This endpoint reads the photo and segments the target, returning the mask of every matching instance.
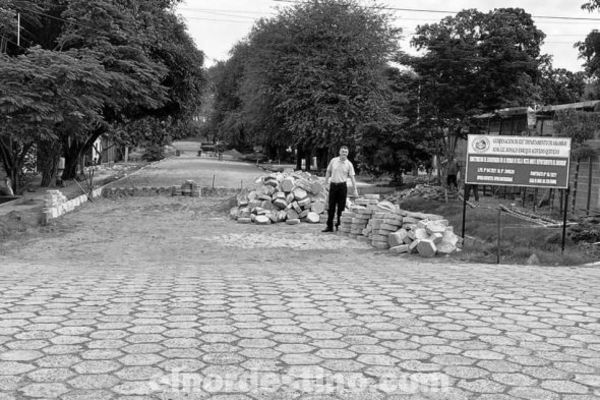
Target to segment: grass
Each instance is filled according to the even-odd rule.
[[[534,254],[537,258],[532,264],[547,265],[579,265],[596,261],[600,258],[599,251],[592,246],[588,246],[577,244],[567,241],[564,254],[561,254],[561,240],[562,229],[552,228],[547,228],[527,222],[502,212],[501,219],[500,262],[504,264],[526,264]],[[452,255],[455,259],[463,261],[487,263],[496,263],[498,246],[498,209],[482,207],[472,209],[467,207],[466,225],[465,232],[466,236],[475,240],[466,240],[462,251]],[[438,214],[444,216],[454,228],[456,234],[461,235],[462,223],[462,202],[458,201],[446,203],[434,200],[426,200],[419,198],[412,198],[401,203],[400,207],[407,210]]]

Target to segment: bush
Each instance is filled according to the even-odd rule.
[[[160,145],[156,144],[152,144],[147,146],[141,158],[145,161],[154,162],[152,161],[157,161],[161,160],[165,158],[164,147]]]

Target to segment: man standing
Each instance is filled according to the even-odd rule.
[[[341,215],[345,208],[346,204],[347,190],[347,179],[350,178],[354,189],[354,196],[357,197],[358,195],[355,178],[355,172],[352,163],[347,159],[349,152],[348,147],[342,146],[339,152],[339,156],[332,159],[328,166],[325,178],[325,183],[330,182],[329,192],[328,213],[327,227],[322,232],[333,232],[333,223],[337,208],[337,216],[336,231],[340,224]]]
[[[452,185],[457,190],[458,190],[458,186],[457,177],[459,171],[459,167],[453,155],[451,155],[448,161],[447,168],[447,185],[450,190],[452,190]]]

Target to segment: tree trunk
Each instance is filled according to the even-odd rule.
[[[85,142],[74,139],[70,144],[68,138],[64,139],[63,145],[65,160],[65,169],[62,176],[62,181],[76,179],[78,175],[78,166],[82,155],[93,146],[94,142],[105,132],[105,127],[99,127],[88,136]]]
[[[14,194],[19,194],[21,187],[23,172],[23,168],[26,154],[29,152],[33,143],[28,143],[22,146],[18,142],[14,142],[9,136],[8,141],[4,140],[0,140],[0,155],[6,174],[11,180],[12,187]]]
[[[572,211],[570,211],[574,214],[575,213],[576,205],[577,189],[578,181],[578,177],[580,166],[580,159],[578,159],[577,158],[574,178],[572,198]]]
[[[38,144],[38,164],[42,174],[41,187],[50,187],[55,181],[59,159],[61,154],[61,144],[57,141],[40,141]]]

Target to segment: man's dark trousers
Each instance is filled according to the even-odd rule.
[[[328,211],[327,229],[333,229],[333,225],[334,217],[336,213],[336,206],[337,208],[337,222],[336,226],[339,226],[340,224],[341,215],[344,210],[346,205],[347,191],[347,186],[346,182],[338,183],[332,182],[330,183]]]

